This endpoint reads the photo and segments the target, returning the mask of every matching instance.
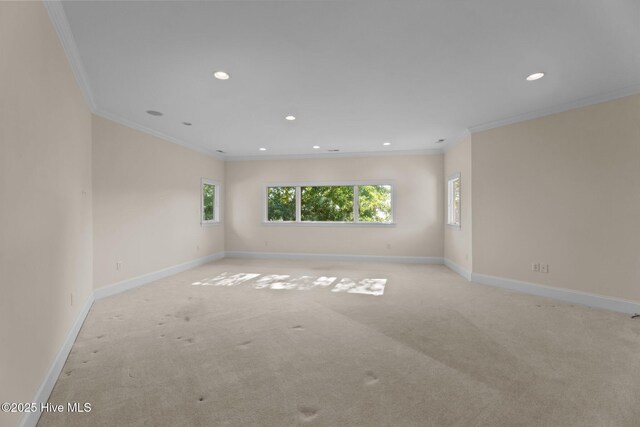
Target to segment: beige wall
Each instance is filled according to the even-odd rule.
[[[219,180],[224,188],[224,165],[221,161],[102,118],[93,116],[94,257],[94,287],[98,288],[217,253],[224,251],[224,224],[201,226],[200,221],[201,198],[200,187],[202,178]],[[120,270],[116,269],[116,262],[122,262]]]
[[[226,167],[226,181],[228,185],[226,196],[226,251],[242,251],[397,256],[443,257],[443,155],[416,155],[416,156],[316,159],[227,162]],[[300,226],[263,224],[263,192],[265,183],[352,181],[363,180],[387,180],[395,181],[396,200],[395,211],[396,227],[383,228],[348,226]]]
[[[445,179],[444,183],[445,193],[445,212],[447,208],[447,196],[446,192],[447,178],[456,173],[460,173],[461,181],[461,228],[450,227],[445,225],[444,236],[444,257],[448,260],[458,265],[470,273],[472,270],[472,248],[471,244],[472,234],[472,172],[471,167],[472,153],[471,140],[470,135],[447,151],[444,158],[444,169]]]
[[[91,292],[92,263],[91,142],[91,115],[76,84],[66,58],[45,9],[41,3],[0,2],[0,402],[31,402],[72,325]],[[16,425],[19,419],[19,414],[0,413],[0,425]]]
[[[638,224],[640,211],[640,95],[625,98],[473,134],[473,267],[475,272],[632,300],[640,302],[640,228]],[[549,264],[549,274],[531,272],[531,265],[535,261]]]

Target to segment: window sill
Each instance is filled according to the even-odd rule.
[[[263,221],[262,224],[269,226],[290,226],[297,227],[295,226],[310,227],[362,227],[387,228],[396,226],[396,222],[386,223],[379,223],[357,222],[323,222],[303,221],[299,222],[293,221]]]
[[[221,221],[212,221],[208,222],[201,222],[201,227],[217,226],[221,224]]]

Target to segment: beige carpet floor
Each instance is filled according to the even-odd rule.
[[[42,414],[40,426],[422,426],[640,426],[640,321],[629,316],[469,283],[443,266],[226,259],[99,301],[93,305],[51,396],[50,403],[90,402],[90,414]],[[230,287],[191,285],[223,272],[389,279],[383,296],[336,293],[321,287],[305,290],[255,289],[255,279]]]

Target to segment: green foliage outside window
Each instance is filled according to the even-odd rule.
[[[203,221],[211,221],[215,220],[214,215],[215,185],[204,183],[203,186]]]
[[[453,208],[454,214],[453,223],[460,225],[460,178],[456,178],[453,183]]]
[[[358,187],[359,201],[359,212],[358,219],[362,222],[391,222],[391,185],[363,185]]]
[[[296,221],[296,187],[269,187],[267,190],[268,220],[271,221]]]
[[[329,221],[342,222],[354,220],[353,202],[354,186],[309,186],[301,188],[301,200],[302,198],[301,211],[302,221]]]
[[[391,185],[352,185],[330,186],[303,186],[267,187],[267,221],[341,222],[391,223],[392,219]],[[299,202],[301,218],[296,218],[296,191],[299,187],[301,199]],[[358,193],[358,215],[354,207],[354,192],[357,187]]]

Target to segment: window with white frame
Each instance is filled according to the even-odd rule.
[[[214,224],[219,222],[219,207],[220,187],[217,181],[206,179],[202,179],[201,184],[201,224]]]
[[[456,173],[448,178],[447,183],[448,204],[447,223],[450,226],[460,228],[461,224],[461,178],[460,173]]]
[[[266,185],[265,200],[266,222],[299,223],[383,224],[393,224],[393,186],[388,183],[364,183],[332,184],[276,185]]]

